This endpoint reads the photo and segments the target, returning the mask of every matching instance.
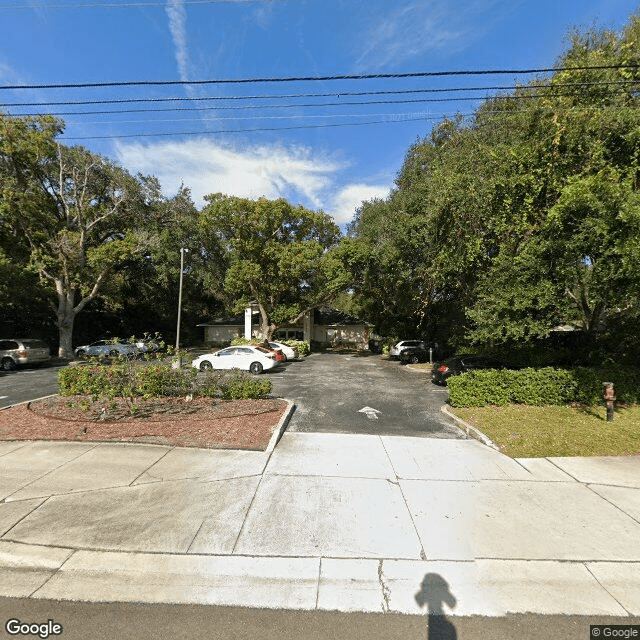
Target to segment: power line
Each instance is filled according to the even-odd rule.
[[[150,80],[83,83],[71,83],[28,85],[1,85],[0,90],[66,89],[139,86],[207,85],[214,84],[235,84],[280,83],[310,81],[385,79],[490,75],[523,75],[570,71],[584,71],[630,69],[639,69],[640,65],[634,64],[622,64],[618,65],[607,65],[527,69],[460,70],[421,72],[389,73],[377,74],[352,74],[320,76],[274,77],[238,78],[207,80],[184,80],[154,81]]]
[[[411,122],[430,121],[441,120],[450,117],[446,114],[422,115],[418,117],[404,117],[411,114],[389,114],[396,119],[377,120],[364,122],[339,123],[308,125],[298,125],[283,127],[260,127],[248,129],[231,129],[166,132],[140,133],[116,135],[112,134],[93,136],[83,136],[61,137],[60,141],[67,141],[101,139],[117,139],[132,138],[207,135],[285,131],[305,129],[313,129],[361,126],[384,124],[397,124]],[[483,117],[488,115],[509,117],[528,112],[518,108],[517,110],[494,110],[486,111],[481,114]],[[455,114],[467,120],[479,116],[476,112]],[[551,112],[564,112],[571,111],[571,108],[559,109],[547,109]],[[608,108],[619,108],[617,107],[599,107],[586,107],[601,111]]]
[[[467,97],[429,98],[394,100],[378,100],[349,102],[300,103],[269,105],[219,106],[205,107],[171,107],[155,109],[122,109],[75,111],[48,112],[48,115],[61,116],[94,115],[142,113],[189,112],[243,110],[276,109],[310,108],[348,106],[390,105],[401,104],[432,103],[491,100],[506,101],[564,97],[575,97],[575,93],[555,93],[550,95],[543,94],[515,96],[497,96],[483,97],[479,96]],[[9,116],[33,117],[42,113],[29,113],[13,114]],[[626,92],[615,92],[607,95],[625,95]]]
[[[514,85],[505,85],[472,87],[432,88],[369,91],[341,91],[325,93],[266,94],[245,96],[239,95],[192,97],[184,96],[141,98],[128,98],[101,100],[85,100],[38,102],[4,103],[3,107],[96,105],[101,104],[147,103],[170,102],[195,102],[227,100],[231,101],[265,99],[283,99],[325,97],[358,96],[391,95],[397,95],[427,93],[439,93],[475,91],[496,91],[519,90],[551,89],[575,87],[638,85],[638,81],[630,80],[616,80],[610,81],[576,82],[570,83]]]
[[[138,137],[162,137],[182,135],[207,135],[235,133],[279,131],[302,129],[308,129],[331,128],[347,126],[358,126],[378,124],[390,124],[435,119],[430,117],[426,117],[392,120],[381,120],[358,123],[341,123],[293,126],[287,127],[280,127],[243,129],[207,131],[207,130],[183,132],[162,132],[135,134],[90,136],[74,137],[60,137],[61,141],[74,140],[103,139],[114,139]]]

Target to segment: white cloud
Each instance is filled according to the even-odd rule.
[[[378,198],[383,199],[389,195],[391,187],[383,185],[351,184],[344,187],[335,195],[327,212],[330,213],[338,224],[345,224],[351,221],[356,211],[364,201],[370,200]]]
[[[182,0],[167,0],[166,11],[169,18],[169,25],[174,44],[176,59],[181,80],[188,80],[189,65],[188,44],[186,30],[186,11]]]
[[[367,44],[358,57],[357,64],[361,67],[373,68],[400,64],[430,52],[445,51],[449,54],[466,49],[492,29],[497,21],[501,21],[524,0],[463,0],[455,5],[447,0],[431,0],[427,2],[421,1],[405,4],[391,12],[383,10],[389,5],[380,5],[380,11],[370,11],[371,19],[359,41]]]
[[[308,149],[266,145],[240,149],[221,145],[205,139],[194,139],[186,141],[155,144],[117,143],[116,153],[121,163],[131,171],[154,175],[159,179],[166,193],[174,193],[182,182],[191,189],[195,202],[201,206],[203,195],[219,192],[229,195],[251,198],[265,197],[270,198],[285,197],[295,204],[300,200],[314,208],[321,208],[325,199],[325,194],[330,187],[333,176],[343,165],[335,160],[319,157],[314,157]]]
[[[321,209],[333,216],[338,225],[350,221],[362,201],[377,197],[386,197],[390,190],[388,186],[358,183],[350,184],[338,183],[345,169],[345,163],[321,154],[314,154],[308,148],[267,145],[241,148],[225,145],[203,138],[177,142],[149,143],[116,143],[115,152],[118,161],[131,172],[157,176],[165,194],[170,195],[176,192],[182,183],[191,189],[196,206],[203,206],[203,195],[219,192],[228,195],[250,198],[266,197],[272,200],[282,196],[293,204],[301,204],[313,209]]]

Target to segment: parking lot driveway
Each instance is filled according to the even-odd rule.
[[[446,438],[465,438],[464,433],[439,411],[448,398],[446,389],[432,385],[427,374],[411,371],[397,362],[384,360],[378,355],[353,356],[333,353],[313,353],[303,361],[287,363],[283,370],[269,375],[273,382],[273,395],[295,401],[296,408],[288,427],[291,432],[323,432],[390,435],[423,436]]]

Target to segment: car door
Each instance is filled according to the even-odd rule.
[[[236,359],[238,364],[234,365],[238,368],[245,370],[249,370],[250,365],[252,362],[260,359],[255,353],[252,349],[245,347],[238,347],[236,350]]]
[[[90,344],[87,349],[87,355],[97,356],[98,355],[108,355],[107,345],[106,341],[100,340]]]
[[[237,361],[235,348],[229,348],[218,351],[215,355],[216,355],[214,366],[217,369],[231,369],[237,366],[236,361]]]

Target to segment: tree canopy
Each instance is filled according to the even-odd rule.
[[[640,304],[640,214],[639,199],[640,111],[638,107],[639,68],[640,60],[640,19],[634,15],[621,34],[605,30],[573,34],[570,47],[558,62],[558,72],[484,101],[471,119],[447,118],[409,149],[396,181],[396,189],[385,202],[364,203],[351,228],[352,255],[365,256],[352,270],[356,297],[364,310],[386,293],[385,307],[403,310],[401,331],[410,317],[415,331],[447,339],[454,344],[506,344],[512,341],[528,342],[548,335],[556,326],[569,324],[591,337],[606,333],[608,324],[623,324]]]
[[[218,194],[206,196],[207,204],[201,212],[200,228],[207,233],[215,234],[227,255],[228,265],[224,279],[224,290],[230,300],[233,311],[238,312],[253,303],[260,311],[260,335],[268,338],[279,325],[297,320],[307,311],[329,299],[345,286],[346,276],[335,250],[341,231],[328,215],[292,205],[283,199],[271,200],[264,198],[253,200]]]

